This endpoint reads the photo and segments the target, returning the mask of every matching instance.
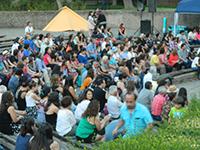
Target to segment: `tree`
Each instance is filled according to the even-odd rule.
[[[56,2],[59,10],[62,6],[62,4],[61,0],[56,0]]]
[[[123,0],[124,5],[125,9],[129,9],[133,8],[133,4],[132,0]]]
[[[117,5],[117,0],[112,0],[112,5],[115,6]]]

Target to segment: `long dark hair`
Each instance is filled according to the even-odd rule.
[[[92,100],[89,104],[86,110],[82,115],[82,117],[96,117],[98,114],[100,106],[99,102],[96,100]]]
[[[46,123],[44,124],[42,124],[39,128],[35,134],[33,139],[31,141],[29,146],[29,150],[36,150],[34,149],[43,150],[50,150],[50,146],[52,142],[53,144],[53,130],[50,124]]]
[[[0,113],[4,112],[6,109],[9,109],[7,108],[13,105],[14,97],[12,93],[13,92],[7,91],[3,93],[2,96],[2,100],[0,106]]]
[[[53,104],[58,107],[60,106],[59,99],[59,93],[57,92],[53,92],[49,94],[47,105],[45,108],[45,111],[47,111],[49,106],[52,104]]]
[[[89,88],[85,90],[83,94],[81,94],[78,101],[79,101],[79,104],[82,100],[87,99],[87,94],[89,91],[92,92],[93,95],[93,90]],[[93,100],[92,98],[91,100]]]
[[[178,96],[182,97],[186,105],[188,102],[187,96],[187,92],[186,88],[183,87],[179,89],[179,91]]]
[[[33,137],[34,132],[32,127],[33,127],[35,123],[33,119],[27,119],[29,120],[25,121],[21,127],[20,132],[21,136],[24,136],[22,137],[26,136],[27,133],[30,133]]]

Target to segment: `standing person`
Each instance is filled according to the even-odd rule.
[[[104,14],[101,10],[97,10],[97,16],[98,14],[97,21],[97,25],[96,23],[97,27],[101,28],[106,29],[107,22],[106,18]]]
[[[88,91],[87,89],[83,95],[85,96],[83,98],[79,103],[76,108],[75,112],[75,116],[77,120],[80,120],[82,116],[82,115],[85,111],[87,108],[89,104],[93,99],[93,91],[90,89],[88,89]]]
[[[109,116],[104,117],[104,119],[100,121],[98,114],[99,112],[99,107],[100,109],[99,102],[96,100],[92,100],[94,101],[91,101],[86,110],[82,115],[82,118],[76,130],[76,136],[77,140],[86,143],[91,143],[94,141],[102,140],[103,138],[104,132],[101,130],[103,130],[105,126],[108,122],[110,118]],[[98,134],[100,135],[97,135]]]
[[[58,112],[57,118],[56,129],[56,130],[60,136],[71,136],[75,135],[75,130],[76,126],[75,128],[76,121],[75,117],[72,111],[71,112],[72,98],[68,96],[67,96],[63,98],[61,102],[61,108]]]
[[[25,28],[25,35],[29,35],[32,36],[34,32],[34,30],[31,22],[29,21],[28,20],[27,25]]]
[[[54,140],[53,139],[53,130],[50,124],[46,123],[46,124],[41,125],[37,131],[36,132],[34,136],[30,141],[29,144],[29,150],[37,150],[35,149],[40,150],[60,150],[60,146],[58,142]]]
[[[15,109],[13,104],[14,100],[14,96],[13,96],[12,92],[8,91],[6,92],[4,92],[2,96],[2,99],[0,107],[0,132],[4,133],[5,134],[11,135],[18,131],[18,124],[23,117],[22,115],[25,115],[25,111],[19,111]]]
[[[87,21],[89,22],[89,36],[91,37],[93,33],[95,26],[96,26],[95,21],[93,17],[94,14],[93,11],[90,11],[88,15]]]
[[[137,100],[137,102],[142,104],[147,107],[147,108],[150,112],[151,108],[151,103],[153,99],[154,93],[153,95],[152,88],[153,87],[151,82],[149,81],[148,80],[145,84],[145,88],[142,89],[139,94]]]
[[[117,86],[113,85],[109,87],[109,92],[110,96],[108,98],[107,106],[108,112],[111,116],[112,120],[113,118],[114,120],[119,118],[120,116],[120,111],[121,107],[123,104],[118,98],[118,91]]]
[[[124,136],[123,137],[135,136],[136,135],[140,134],[147,128],[153,127],[152,126],[153,120],[150,113],[147,108],[143,106],[143,105],[136,102],[137,97],[136,95],[131,93],[127,93],[125,97],[126,106],[125,104],[120,111],[120,120],[118,124],[113,131],[113,135],[117,135],[118,134],[118,130],[124,125],[126,132]]]
[[[35,125],[34,120],[30,119],[26,121],[25,121],[21,127],[20,132],[20,133],[17,137],[16,141],[15,150],[28,150],[29,142],[33,135],[34,135]]]
[[[36,119],[37,117],[37,105],[40,101],[41,99],[36,93],[38,92],[38,88],[37,84],[33,81],[32,81],[29,86],[29,90],[30,89],[27,93],[25,97],[26,103],[26,110],[28,118],[31,118]]]

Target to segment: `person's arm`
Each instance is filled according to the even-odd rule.
[[[53,141],[53,142],[50,146],[50,150],[60,150],[60,146],[58,142],[57,141]]]
[[[34,94],[33,93],[31,97],[35,100],[39,102],[41,99],[38,95]]]
[[[124,125],[124,120],[121,119],[118,123],[114,130],[113,130],[112,134],[115,135],[117,134],[119,129]]]
[[[16,114],[24,116],[25,114],[26,116],[26,111],[15,110]]]
[[[14,123],[18,122],[21,118],[24,118],[21,116],[17,117],[17,114],[13,106],[10,106],[8,109],[8,113],[9,113],[11,118]]]
[[[98,131],[102,130],[106,125],[110,119],[110,116],[106,115],[108,116],[105,116],[103,120],[100,121],[99,117],[95,117],[95,124]]]
[[[72,96],[76,101],[78,98],[75,92],[73,87],[69,87],[69,91]]]

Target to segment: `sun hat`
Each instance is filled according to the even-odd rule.
[[[170,85],[167,91],[167,93],[177,93],[178,92],[178,88],[174,85]]]

